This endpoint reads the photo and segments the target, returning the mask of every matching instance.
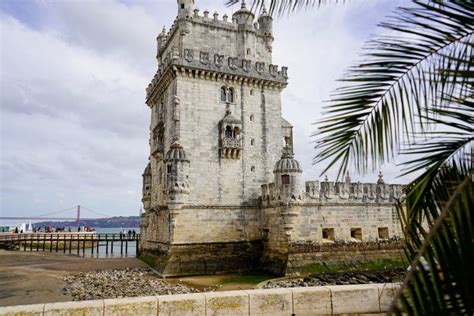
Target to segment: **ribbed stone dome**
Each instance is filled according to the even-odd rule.
[[[274,173],[299,172],[301,174],[302,170],[299,163],[294,157],[292,153],[286,152],[285,152],[280,160],[276,162],[274,169]]]
[[[175,142],[171,145],[170,150],[166,153],[165,158],[166,161],[174,160],[175,161],[188,161],[187,157],[186,159],[186,154],[183,148],[180,144]]]
[[[151,175],[151,165],[149,162],[144,170],[143,174],[144,176],[149,175]]]
[[[241,6],[241,8],[233,14],[233,17],[237,19],[239,24],[252,24],[254,16],[253,12],[246,8],[246,4],[245,1],[242,1]]]

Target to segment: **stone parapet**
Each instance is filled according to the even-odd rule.
[[[399,288],[398,284],[388,283],[382,284],[346,285],[315,287],[284,288],[276,289],[200,293],[189,294],[156,296],[87,301],[0,307],[0,315],[117,315],[178,315],[182,316],[193,315],[289,315],[331,315],[344,313],[382,313],[388,311],[390,304]]]
[[[303,202],[308,206],[331,205],[343,205],[378,204],[388,204],[393,205],[396,201],[404,199],[405,194],[403,185],[395,184],[376,183],[344,182],[335,182],[324,180],[326,181],[305,181],[305,190],[303,193]],[[262,206],[266,207],[280,204],[279,188],[273,183],[261,185],[261,196]]]

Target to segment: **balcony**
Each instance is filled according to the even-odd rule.
[[[239,159],[241,154],[242,147],[241,143],[241,139],[238,138],[226,137],[222,139],[221,157],[223,158],[232,159]]]

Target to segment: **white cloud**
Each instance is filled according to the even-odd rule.
[[[176,2],[144,0],[136,1],[89,0],[85,1],[35,2],[37,18],[33,24],[25,23],[25,17],[0,12],[1,104],[1,214],[18,215],[53,211],[85,202],[90,208],[111,214],[132,214],[140,208],[141,188],[141,173],[146,163],[148,148],[149,111],[144,104],[144,89],[156,70],[155,51],[155,39],[164,24],[169,28],[176,14]],[[294,133],[297,158],[302,162],[306,179],[317,178],[323,166],[312,166],[311,160],[314,155],[309,135],[316,129],[311,124],[320,118],[321,104],[336,86],[335,82],[356,58],[360,47],[393,2],[381,3],[373,0],[326,7],[275,20],[274,63],[289,66],[290,82],[283,95],[283,111],[286,118],[295,125]],[[199,9],[231,14],[238,6],[227,8],[221,2],[198,0]],[[390,168],[385,179],[392,180],[398,174],[397,169]],[[12,2],[13,6],[28,6],[28,2]]]

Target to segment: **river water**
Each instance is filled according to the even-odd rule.
[[[99,244],[99,251],[97,254],[97,248],[95,247],[93,255],[90,248],[85,251],[84,255],[80,251],[80,256],[99,258],[117,258],[136,257],[136,241],[128,242],[127,253],[125,250],[125,241],[123,244],[123,251],[121,255],[121,245],[120,241],[113,242],[113,253],[111,250],[111,244],[109,241],[109,246],[108,253],[106,253],[106,246],[104,241]],[[127,233],[130,229],[131,231],[135,230],[136,234],[140,232],[140,228],[123,228],[118,227],[114,228],[103,228],[97,227],[96,230],[97,234],[119,234],[122,229]]]

